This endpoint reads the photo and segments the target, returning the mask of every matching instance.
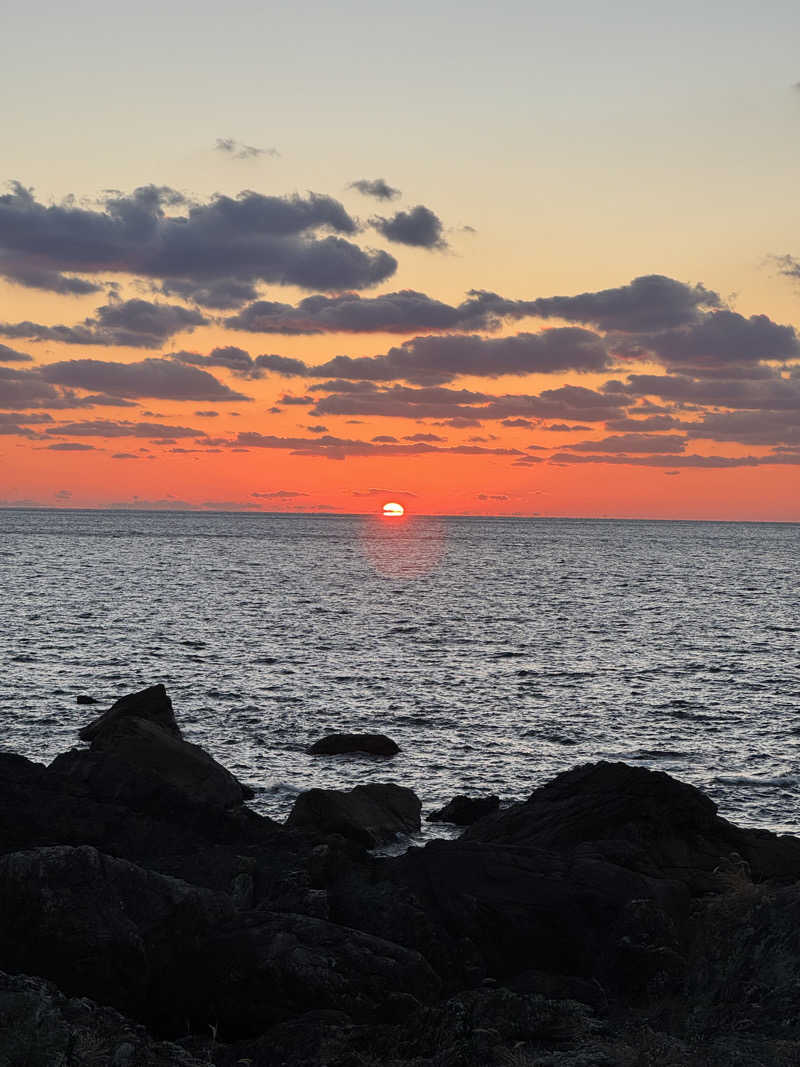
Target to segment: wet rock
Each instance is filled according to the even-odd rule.
[[[483,797],[469,797],[465,795],[458,795],[440,809],[429,814],[425,820],[429,822],[446,822],[461,826],[468,826],[480,819],[498,810],[500,802],[499,797],[495,795]]]
[[[398,833],[411,833],[420,829],[421,802],[412,790],[390,783],[371,783],[356,787],[348,792],[333,790],[313,789],[298,795],[287,821],[288,826],[319,835],[337,834],[371,848],[394,839]]]
[[[358,752],[381,756],[393,756],[400,751],[399,746],[390,738],[382,734],[368,734],[335,733],[326,736],[317,741],[308,748],[308,753],[314,755],[332,755]]]
[[[76,698],[76,704],[81,705],[94,705],[100,702],[97,699],[89,695],[83,694],[79,694]]]
[[[120,698],[104,713],[79,731],[79,736],[83,741],[92,742],[109,728],[128,718],[133,717],[153,723],[177,739],[182,739],[182,734],[175,717],[171,700],[162,684],[158,684]]]

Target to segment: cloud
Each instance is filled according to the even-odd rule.
[[[306,497],[310,494],[300,491],[277,490],[279,491],[260,492],[256,491],[251,493],[252,497],[260,499],[290,499],[300,497]]]
[[[611,380],[604,383],[603,390],[617,396],[626,396],[630,399],[654,396],[682,405],[716,406],[743,409],[782,410],[800,410],[800,378],[785,378],[773,372],[769,378],[728,378],[698,379],[681,375],[629,374],[625,381]]]
[[[480,426],[480,420],[521,417],[530,419],[553,418],[579,419],[594,422],[623,416],[622,404],[626,398],[577,386],[569,385],[542,391],[539,395],[492,394],[441,387],[414,387],[394,385],[390,387],[355,393],[339,393],[317,398],[312,415],[355,415],[420,419],[440,419],[455,427]]]
[[[95,446],[76,442],[60,442],[45,446],[47,450],[56,451],[85,451],[96,450]]]
[[[94,420],[59,424],[47,429],[47,433],[59,436],[92,436],[112,438],[123,437],[135,437],[153,439],[173,439],[183,437],[202,438],[206,436],[204,431],[186,427],[148,422],[138,422],[99,420]]]
[[[4,344],[0,344],[0,363],[21,362],[32,362],[32,358],[29,354],[17,351],[9,347]]]
[[[64,501],[71,499],[73,495],[71,491],[67,490],[60,490],[56,492],[55,491],[54,495],[56,499]]]
[[[354,189],[363,195],[373,197],[380,200],[389,201],[401,197],[401,191],[388,185],[386,181],[382,178],[377,179],[359,179],[349,183],[348,188]]]
[[[88,359],[62,361],[42,366],[39,373],[44,381],[52,384],[88,390],[101,390],[113,396],[132,398],[147,397],[163,399],[222,402],[236,400],[250,400],[245,395],[235,392],[205,371],[173,360],[160,358],[149,358],[128,364]]]
[[[445,442],[447,439],[432,433],[418,433],[404,436],[404,440],[412,442],[439,443]]]
[[[684,451],[686,444],[686,440],[682,435],[666,434],[627,433],[593,441],[588,440],[574,443],[566,446],[575,451],[642,453],[679,453]]]
[[[592,324],[603,330],[633,332],[666,329],[690,324],[698,320],[701,308],[719,308],[723,305],[719,295],[700,284],[691,286],[662,275],[648,275],[635,278],[627,285],[595,292],[587,292],[573,296],[557,296],[525,302],[530,314],[542,317],[557,317],[568,321]]]
[[[618,354],[639,360],[651,353],[670,370],[690,373],[699,377],[708,374],[726,373],[737,367],[750,371],[763,361],[785,361],[800,357],[800,342],[793,327],[777,324],[764,315],[755,315],[748,318],[728,310],[720,310],[703,316],[696,322],[667,331],[640,334],[627,341],[611,346]],[[760,368],[760,375],[766,377],[773,373],[771,368]]]
[[[191,331],[197,326],[207,324],[208,320],[199,312],[176,305],[155,303],[140,299],[115,301],[96,309],[95,314],[74,326],[48,326],[27,321],[18,323],[0,323],[0,334],[11,337],[22,337],[40,341],[52,341],[70,344],[156,348],[176,333]]]
[[[421,292],[408,289],[368,298],[349,292],[328,296],[316,294],[303,299],[295,305],[280,302],[263,300],[256,301],[225,321],[226,327],[249,332],[293,335],[335,333],[409,333],[423,330],[462,331],[479,330],[492,331],[498,329],[506,317],[516,317],[512,302],[508,302],[505,312],[501,315],[492,305],[501,298],[490,298],[483,294],[471,295],[459,305],[451,305],[432,298]]]
[[[550,457],[550,461],[557,464],[597,463],[655,467],[714,469],[764,466],[769,465],[800,465],[800,454],[794,456],[790,454],[778,455],[733,457],[727,456],[709,456],[693,454],[683,455],[668,454],[664,455],[580,455],[565,453],[559,453]]]
[[[182,279],[167,281],[158,286],[159,291],[168,296],[176,295],[203,307],[220,310],[229,310],[241,307],[249,301],[256,300],[258,293],[256,286],[250,282],[228,277],[205,282]]]
[[[580,424],[570,425],[563,423],[556,423],[545,426],[540,425],[538,429],[555,432],[565,432],[588,431],[591,427]],[[607,426],[611,425],[607,420]],[[622,427],[613,427],[617,429]]]
[[[329,435],[314,438],[286,437],[262,434],[252,431],[238,433],[235,444],[249,448],[288,450],[294,455],[307,456],[317,456],[341,461],[349,456],[378,456],[383,457],[436,454],[521,456],[520,450],[504,448],[489,448],[468,445],[448,447],[441,447],[424,443],[377,443],[336,437]]]
[[[104,286],[81,277],[64,274],[58,271],[38,268],[32,265],[8,263],[4,261],[4,257],[0,254],[0,273],[6,280],[24,287],[51,292],[63,295],[86,295],[103,291]]]
[[[800,444],[800,407],[796,410],[782,411],[766,410],[760,411],[705,412],[700,422],[686,423],[688,437],[692,438],[736,442],[751,445],[787,445]]]
[[[423,205],[418,205],[407,211],[398,211],[390,218],[376,216],[370,220],[370,224],[388,240],[410,246],[441,250],[447,247],[443,234],[443,225],[435,213]]]
[[[223,367],[242,377],[257,378],[261,376],[259,371],[250,355],[244,349],[232,346],[216,347],[207,355],[186,351],[174,353],[172,357],[180,362],[196,366],[204,366]]]
[[[79,206],[71,199],[46,206],[21,184],[13,183],[11,192],[0,197],[0,269],[11,273],[30,268],[62,272],[127,274],[174,283],[194,282],[201,286],[232,279],[242,282],[295,285],[307,289],[336,290],[362,288],[380,283],[396,271],[397,261],[385,251],[365,251],[340,235],[353,236],[359,228],[338,200],[317,193],[280,197],[245,191],[234,197],[217,195],[204,202],[191,202],[169,187],[144,186],[130,194],[112,193],[95,209]],[[319,231],[334,231],[322,237]]]
[[[321,365],[305,367],[305,376],[365,380],[380,382],[402,380],[422,385],[444,384],[464,375],[494,378],[506,375],[551,374],[572,370],[580,372],[595,372],[610,368],[612,363],[602,339],[595,333],[574,327],[548,329],[538,334],[523,333],[501,338],[438,336],[417,337],[391,349],[385,354],[369,357],[337,356]]]
[[[369,498],[391,496],[412,499],[416,499],[417,494],[411,491],[394,489],[380,488],[371,488],[361,491],[355,489],[351,495],[358,498]]]
[[[274,147],[266,148],[260,148],[242,143],[230,138],[216,138],[215,150],[223,153],[237,160],[244,160],[257,158],[263,156],[277,158],[281,155]]]
[[[659,431],[664,429],[690,427],[692,423],[684,422],[669,414],[658,414],[640,418],[635,418],[628,416],[622,418],[608,420],[606,424],[608,430],[623,432],[640,432]],[[587,427],[572,427],[572,429],[587,429]],[[556,429],[552,425],[549,429]]]

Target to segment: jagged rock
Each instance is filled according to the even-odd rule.
[[[23,975],[13,976],[0,972],[0,1063],[5,1067],[52,1067],[70,1064],[106,1064],[112,1067],[199,1067],[209,1062],[207,1058],[199,1059],[175,1044],[154,1040],[141,1025],[134,1023],[111,1008],[104,1007],[86,998],[69,999],[45,979]]]
[[[97,699],[89,695],[79,694],[76,698],[76,703],[79,705],[94,705],[100,702]]]
[[[381,756],[393,756],[400,751],[399,746],[390,738],[382,734],[368,734],[334,733],[326,736],[313,743],[307,750],[310,755],[332,755],[357,752]]]
[[[461,826],[468,826],[480,819],[498,810],[500,802],[499,797],[495,795],[474,798],[459,794],[440,809],[429,814],[425,820],[429,822],[446,822]]]
[[[137,810],[155,811],[181,804],[192,804],[231,808],[244,803],[243,788],[235,777],[200,747],[175,737],[152,722],[134,717],[126,717],[111,724],[95,737],[90,750],[73,749],[56,757],[51,766],[57,773],[82,782],[96,797],[125,804]]]
[[[104,855],[87,845],[76,848],[61,846],[8,854],[0,859],[0,962],[9,971],[40,975],[54,981],[65,994],[92,997],[140,1020],[159,1018],[180,1002],[186,983],[169,988],[191,958],[190,946],[235,913],[230,899]]]
[[[740,829],[718,816],[715,803],[698,789],[661,772],[622,763],[600,762],[581,766],[560,774],[526,800],[479,822],[464,833],[464,840],[514,847],[534,847],[565,853],[592,842],[596,852],[613,862],[649,875],[683,881],[694,893],[720,890],[719,866],[728,862],[733,852],[747,861],[756,879],[800,880],[800,839],[757,830]]]
[[[398,833],[408,833],[420,830],[421,802],[412,790],[390,783],[372,783],[356,787],[348,792],[333,790],[313,789],[298,795],[286,824],[304,831],[321,835],[339,834],[370,848],[394,839]]]
[[[177,739],[182,739],[182,735],[174,714],[172,703],[163,684],[158,684],[135,693],[124,696],[115,702],[112,707],[79,731],[79,736],[83,741],[92,742],[110,727],[129,717],[133,717],[153,723]]]
[[[171,700],[161,684],[120,699],[106,712],[79,732],[80,738],[91,742],[90,751],[76,749],[58,756],[51,765],[56,772],[83,784],[98,798],[122,803],[139,810],[154,811],[186,804],[233,808],[254,794],[203,749],[184,740],[174,715]]]

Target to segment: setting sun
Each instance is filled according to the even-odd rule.
[[[405,510],[402,504],[394,502],[389,502],[383,505],[383,515],[389,517],[398,517],[403,515]]]

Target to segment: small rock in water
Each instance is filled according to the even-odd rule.
[[[89,695],[79,694],[76,698],[76,703],[79,705],[94,705],[100,702],[97,699]]]
[[[465,795],[458,795],[440,809],[426,816],[426,822],[446,822],[461,826],[471,825],[479,819],[496,811],[499,807],[500,802],[499,797],[495,795],[472,798]]]
[[[316,742],[307,750],[309,754],[318,755],[330,755],[357,752],[361,752],[373,755],[390,756],[397,754],[400,750],[399,746],[390,738],[382,734],[362,734],[337,733],[327,735]]]

